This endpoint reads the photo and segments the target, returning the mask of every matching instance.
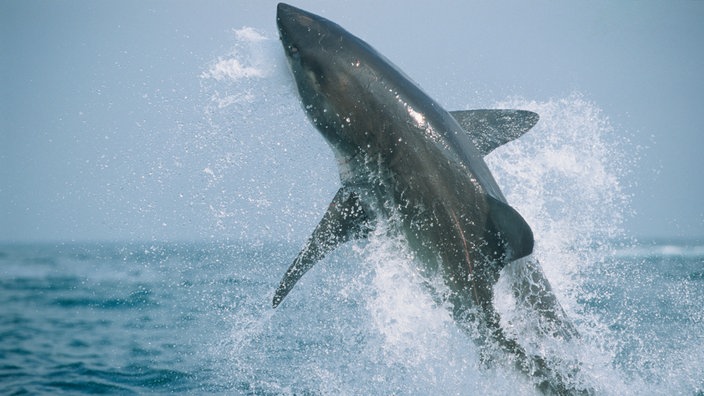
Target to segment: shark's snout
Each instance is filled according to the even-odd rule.
[[[289,36],[298,32],[304,33],[314,24],[316,19],[322,19],[319,17],[300,9],[284,3],[279,3],[277,9],[277,25],[281,36]]]
[[[287,18],[291,16],[291,14],[298,13],[301,11],[297,8],[292,6],[285,3],[279,3],[277,7],[277,18]]]

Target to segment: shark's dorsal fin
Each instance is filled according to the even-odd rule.
[[[519,213],[509,205],[491,196],[487,196],[489,207],[489,223],[504,243],[506,248],[504,262],[510,262],[526,256],[532,253],[534,245],[534,238],[531,228]]]
[[[534,126],[538,122],[539,118],[538,114],[529,111],[521,110],[513,110],[491,109],[489,110],[475,110],[453,111],[450,113],[469,134],[475,145],[484,156],[488,154],[496,148],[521,136]]]
[[[290,291],[299,279],[316,263],[341,244],[353,239],[366,237],[371,229],[370,218],[363,208],[357,194],[342,187],[334,197],[322,219],[315,229],[304,247],[288,269],[282,279],[273,299],[273,307],[276,308]]]

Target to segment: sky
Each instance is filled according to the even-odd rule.
[[[214,110],[213,98],[229,90],[258,91],[257,85],[227,85],[205,75],[219,61],[239,50],[237,35],[245,26],[270,39],[261,51],[248,52],[283,65],[275,39],[275,1],[122,1],[118,2],[9,0],[0,2],[0,82],[3,94],[0,98],[0,241],[191,240],[246,237],[249,229],[267,229],[268,235],[307,233],[336,189],[336,175],[329,151],[319,137],[309,131],[270,131],[285,124],[271,116],[299,122],[303,113],[288,114],[295,99],[281,72],[268,81],[263,114],[232,114],[240,126],[251,125],[244,135],[226,131],[228,115]],[[383,2],[369,0],[327,2],[309,0],[292,3],[333,20],[371,44],[403,70],[439,102],[454,107],[483,107],[513,97],[544,101],[577,93],[598,106],[617,134],[629,142],[625,150],[634,156],[634,164],[622,182],[630,199],[630,216],[623,225],[628,236],[643,237],[704,239],[704,157],[699,152],[704,146],[704,45],[704,1],[532,1],[483,1]]]

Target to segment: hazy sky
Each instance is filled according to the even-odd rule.
[[[298,209],[310,206],[296,189],[296,172],[284,176],[291,184],[280,189],[267,185],[267,175],[279,161],[299,161],[284,155],[286,140],[273,141],[265,155],[255,152],[266,145],[270,130],[247,131],[251,139],[227,140],[208,111],[214,93],[229,88],[205,81],[203,75],[215,61],[233,52],[234,30],[248,26],[271,38],[275,38],[275,1],[121,1],[117,2],[8,0],[0,2],[0,82],[0,240],[204,239],[221,233],[241,237],[254,222],[266,222],[278,212],[276,196],[288,194],[296,203],[280,209],[293,219]],[[602,109],[616,133],[631,140],[629,149],[640,158],[623,183],[632,196],[631,207],[636,214],[624,225],[628,234],[636,236],[704,238],[704,113],[704,2],[700,1],[491,1],[442,1],[381,3],[377,0],[350,1],[300,1],[296,5],[332,19],[364,39],[398,65],[442,104],[481,107],[515,96],[538,101],[579,93]],[[335,169],[327,169],[311,193],[315,202],[310,213],[318,213],[335,188]],[[330,156],[322,140],[309,131],[311,151],[327,161]],[[219,179],[226,163],[240,185],[227,185]],[[256,188],[261,198],[237,201],[238,190]],[[238,230],[224,229],[220,219],[239,215]],[[236,115],[261,128],[255,119],[277,115]],[[212,201],[211,196],[232,193],[232,201]],[[298,159],[315,168],[317,155]],[[285,232],[306,232],[293,221]],[[233,156],[226,145],[240,145]],[[291,99],[289,86],[281,93]]]

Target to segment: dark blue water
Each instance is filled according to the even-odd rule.
[[[209,350],[222,341],[224,329],[238,325],[231,315],[258,300],[264,302],[258,294],[268,286],[270,276],[250,269],[261,251],[193,245],[13,245],[0,247],[0,393],[123,393],[212,391],[232,387],[225,381],[215,378]]]
[[[280,276],[295,252],[297,246],[230,244],[87,244],[5,245],[0,247],[0,394],[64,394],[97,393],[120,394],[180,393],[267,394],[445,394],[533,392],[529,384],[508,367],[483,368],[478,362],[476,348],[455,328],[446,311],[433,305],[404,259],[394,258],[393,242],[346,248],[312,271],[278,310],[270,309],[271,296]],[[582,332],[587,371],[595,389],[608,394],[695,394],[704,390],[704,246],[674,243],[615,248],[573,281],[576,305],[566,307]]]

